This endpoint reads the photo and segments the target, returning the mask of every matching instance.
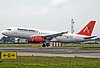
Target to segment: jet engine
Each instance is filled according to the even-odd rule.
[[[27,42],[30,43],[39,43],[44,41],[44,38],[43,38],[39,36],[33,36],[32,39],[28,39]]]

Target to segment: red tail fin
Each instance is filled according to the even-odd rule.
[[[82,30],[78,33],[77,34],[89,36],[91,36],[94,26],[96,21],[90,21]]]

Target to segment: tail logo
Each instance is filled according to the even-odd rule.
[[[90,33],[90,30],[89,32],[90,28],[88,27],[86,27],[83,32]]]

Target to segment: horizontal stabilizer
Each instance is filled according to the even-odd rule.
[[[90,39],[98,36],[92,36],[90,37],[84,37],[84,39]]]

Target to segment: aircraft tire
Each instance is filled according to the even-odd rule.
[[[47,45],[43,44],[42,47],[45,47]]]
[[[49,47],[51,45],[48,43],[46,43],[46,46]]]

